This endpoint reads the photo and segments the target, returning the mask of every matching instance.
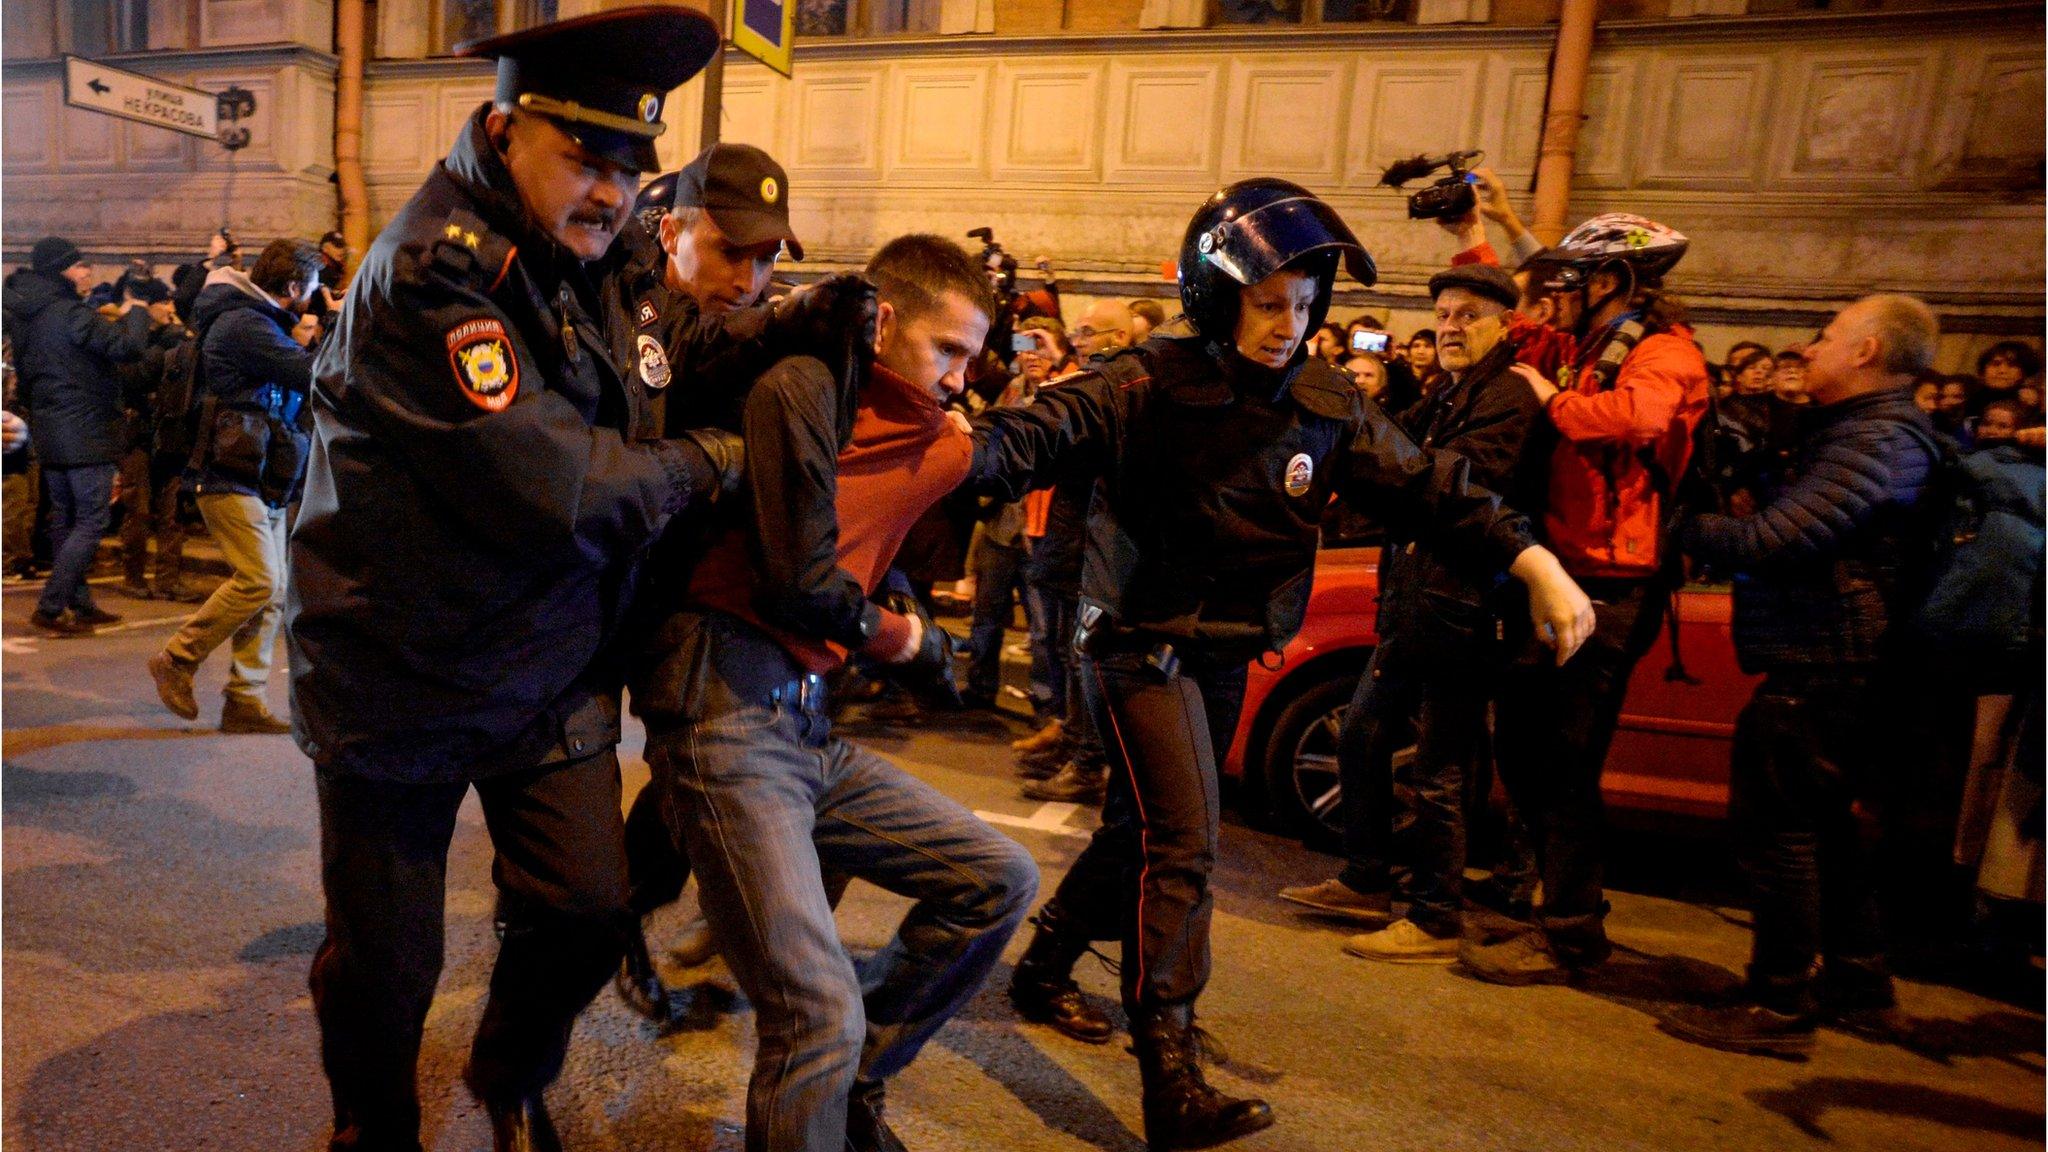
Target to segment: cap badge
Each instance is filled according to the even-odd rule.
[[[517,396],[518,367],[503,325],[496,318],[462,322],[447,331],[446,340],[452,368],[465,396],[487,412],[498,412],[509,406]]]
[[[778,182],[772,176],[763,178],[760,187],[760,195],[764,202],[771,205],[776,203],[780,194]]]
[[[1284,476],[1284,486],[1288,496],[1299,497],[1304,495],[1310,490],[1313,473],[1313,461],[1307,453],[1298,453],[1289,460]]]
[[[640,334],[636,341],[640,374],[647,387],[652,390],[659,390],[667,386],[671,378],[671,369],[660,343],[650,335]]]
[[[637,109],[639,116],[644,122],[653,123],[660,119],[661,106],[659,97],[653,93],[646,93],[639,98]]]

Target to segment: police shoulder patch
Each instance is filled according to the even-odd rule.
[[[639,372],[644,383],[651,390],[660,390],[670,382],[672,372],[661,345],[652,335],[640,334],[636,341]]]
[[[461,322],[449,329],[445,338],[454,375],[464,395],[472,402],[489,412],[503,411],[516,397],[519,381],[518,366],[510,340],[501,322],[493,317]]]

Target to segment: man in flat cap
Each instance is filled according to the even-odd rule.
[[[673,304],[660,282],[660,253],[629,215],[639,173],[653,169],[665,95],[701,68],[718,42],[713,23],[686,8],[612,10],[468,45],[463,52],[497,59],[496,97],[472,114],[448,156],[370,248],[314,369],[315,448],[292,551],[288,604],[295,738],[317,767],[327,934],[310,977],[335,1108],[334,1148],[418,1149],[416,1062],[442,956],[446,855],[463,795],[476,788],[492,839],[503,941],[465,1078],[489,1113],[498,1150],[558,1148],[540,1093],[560,1072],[574,1018],[615,970],[628,917],[620,809],[618,640],[638,560],[666,523],[738,478],[737,442],[713,431],[657,437],[649,400],[709,358],[756,357],[747,381],[772,362],[768,348],[803,351],[832,293],[711,322]]]
[[[1526,594],[1505,572],[1481,572],[1448,556],[1428,537],[1405,539],[1395,534],[1383,550],[1378,649],[1347,710],[1339,741],[1346,865],[1337,878],[1281,891],[1283,898],[1378,928],[1349,938],[1345,951],[1362,958],[1399,963],[1450,963],[1456,959],[1462,924],[1461,887],[1464,865],[1464,781],[1503,663],[1533,643]],[[1500,493],[1510,506],[1529,513],[1540,509],[1551,444],[1536,394],[1516,370],[1516,347],[1504,337],[1520,293],[1510,274],[1495,264],[1464,263],[1432,276],[1437,355],[1444,374],[1420,402],[1397,417],[1417,445],[1453,451],[1469,461],[1472,481]],[[1393,824],[1392,754],[1408,742],[1413,723],[1414,857],[1402,897],[1410,904],[1407,916],[1391,922],[1388,853]]]

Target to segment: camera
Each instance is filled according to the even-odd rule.
[[[1450,174],[1411,195],[1408,200],[1408,214],[1411,219],[1453,219],[1464,215],[1476,208],[1477,198],[1473,186],[1476,181],[1469,170],[1485,154],[1477,150],[1450,152],[1440,156],[1420,155],[1396,162],[1385,169],[1380,182],[1382,186],[1398,187],[1448,167]]]
[[[1004,303],[1015,294],[1018,266],[1018,261],[1004,250],[995,238],[992,227],[983,227],[967,231],[968,238],[982,240],[983,246],[979,259],[989,275],[992,287]]]
[[[1013,355],[1028,352],[1037,352],[1041,350],[1040,344],[1033,334],[1028,333],[1014,333],[1010,338],[1010,350]]]
[[[1351,351],[1361,353],[1383,355],[1388,350],[1390,337],[1387,332],[1362,330],[1353,333],[1350,342]]]

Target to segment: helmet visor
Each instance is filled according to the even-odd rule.
[[[1374,261],[1330,205],[1314,197],[1302,196],[1272,202],[1233,220],[1224,221],[1196,239],[1201,256],[1243,286],[1255,285],[1306,254],[1331,247],[1341,251],[1346,270],[1362,285],[1371,286],[1376,280]]]

